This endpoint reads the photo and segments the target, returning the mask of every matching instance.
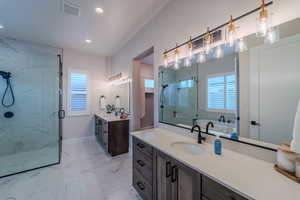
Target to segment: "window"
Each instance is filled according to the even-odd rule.
[[[88,74],[73,70],[69,72],[69,111],[70,115],[75,115],[88,114],[89,112],[89,105],[88,84]]]
[[[224,75],[219,75],[209,76],[207,80],[207,106],[208,110],[215,110],[219,111],[219,110],[231,112],[236,110],[236,78],[235,74],[222,74]]]
[[[143,81],[145,81],[144,85],[145,83],[145,88],[154,88],[154,80],[150,79],[146,79]]]

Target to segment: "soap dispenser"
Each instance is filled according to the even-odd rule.
[[[221,155],[222,153],[222,143],[219,135],[216,135],[216,139],[214,141],[214,151],[216,155]]]

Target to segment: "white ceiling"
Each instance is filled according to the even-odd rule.
[[[46,44],[53,46],[72,49],[103,55],[110,55],[116,51],[126,43],[138,31],[153,18],[169,0],[79,0],[81,5],[81,17],[67,15],[61,12],[61,0],[0,0],[0,23],[6,27],[2,30],[0,30],[0,34],[11,37],[28,41]],[[104,15],[97,15],[94,10],[98,2],[103,4]],[[85,43],[87,38],[94,42],[90,44]]]

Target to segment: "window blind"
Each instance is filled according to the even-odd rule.
[[[219,76],[221,77],[216,77],[208,78],[208,109],[225,109],[224,107],[225,97],[224,92],[225,80],[224,76]]]
[[[83,111],[87,111],[88,107],[88,84],[87,75],[85,74],[75,73],[71,73],[71,93],[70,110],[73,112]]]
[[[207,92],[208,109],[225,110],[235,110],[236,108],[236,76],[233,74],[228,75],[224,74],[225,75],[221,75],[208,78],[207,86],[208,94]]]
[[[226,108],[229,110],[235,110],[236,106],[236,80],[235,75],[230,75],[226,76]]]

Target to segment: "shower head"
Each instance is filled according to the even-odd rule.
[[[0,75],[1,75],[3,79],[9,79],[11,77],[11,73],[9,72],[0,71]]]

